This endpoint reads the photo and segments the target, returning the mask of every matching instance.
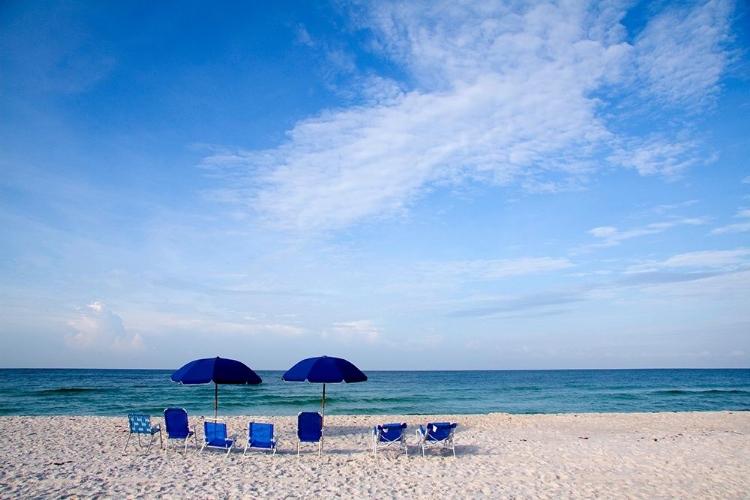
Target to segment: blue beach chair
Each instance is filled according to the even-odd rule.
[[[204,421],[204,441],[200,451],[202,451],[207,448],[226,450],[228,456],[231,450],[235,440],[227,436],[227,427],[225,421],[218,419],[208,419]]]
[[[275,455],[277,443],[274,437],[274,425],[270,423],[249,422],[248,427],[248,434],[243,453],[244,455],[248,449],[260,449],[270,451]]]
[[[300,444],[303,442],[314,443],[318,443],[320,456],[322,452],[323,428],[323,416],[318,412],[302,412],[298,414],[298,428],[297,435],[298,439],[297,448],[298,457],[300,452]]]
[[[450,448],[455,456],[454,433],[458,423],[441,422],[427,423],[426,428],[421,426],[416,432],[419,444],[421,448],[423,457],[427,447],[442,446],[445,448]]]
[[[155,438],[155,434],[159,433],[160,445],[160,450],[163,446],[160,423],[152,426],[150,422],[150,416],[142,413],[128,413],[129,429],[129,435],[124,449],[125,451],[133,434],[137,434],[139,446],[143,447],[144,446],[141,442],[141,435],[147,435],[151,437],[146,447],[148,452]]]
[[[408,447],[405,438],[405,430],[407,427],[407,423],[391,423],[375,426],[372,431],[373,443],[373,451],[376,456],[378,447],[385,447],[394,446],[403,448],[403,449],[408,457]]]
[[[169,440],[184,440],[184,451],[187,452],[187,444],[190,437],[194,438],[197,449],[197,438],[193,429],[189,427],[187,412],[182,408],[168,408],[164,410],[165,425],[167,436],[167,451],[169,448]]]

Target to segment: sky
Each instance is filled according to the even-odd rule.
[[[348,359],[364,370],[664,368],[750,368],[750,5],[741,1],[395,1],[161,2],[35,1],[7,0],[0,3],[0,344],[0,367],[176,368],[195,358],[218,356],[240,359],[255,369],[287,369],[300,359],[324,354]]]

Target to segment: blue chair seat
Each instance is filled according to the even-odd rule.
[[[318,443],[319,451],[319,457],[322,452],[323,428],[323,416],[318,412],[302,412],[298,414],[298,426],[297,435],[298,439],[297,446],[297,451],[298,457],[300,452],[300,445],[302,442],[313,443]]]
[[[373,427],[372,435],[373,439],[373,451],[376,455],[378,447],[383,447],[394,446],[403,448],[408,457],[408,447],[405,438],[405,430],[407,427],[407,423],[390,423]]]
[[[270,451],[275,455],[277,443],[274,437],[274,425],[269,423],[248,422],[248,435],[243,454],[247,452],[248,449],[260,449]]]
[[[424,428],[420,424],[420,428],[416,431],[419,444],[421,448],[423,456],[425,455],[425,449],[432,446],[440,446],[451,449],[455,458],[455,454],[454,433],[458,423],[440,422],[428,423]]]
[[[204,442],[201,451],[207,448],[211,448],[225,450],[228,456],[235,441],[233,438],[228,437],[227,432],[227,427],[224,421],[217,419],[204,420]]]
[[[167,444],[171,440],[184,440],[184,451],[187,452],[187,444],[190,437],[193,437],[197,448],[197,438],[193,429],[189,425],[187,412],[182,408],[168,408],[164,410],[165,427],[167,434]]]
[[[143,447],[144,446],[141,440],[141,435],[148,435],[150,438],[146,447],[148,451],[155,438],[155,434],[159,434],[160,444],[160,450],[163,446],[160,423],[152,426],[150,420],[150,415],[141,413],[128,413],[129,429],[129,435],[124,449],[126,450],[130,440],[134,433],[138,435],[139,446]]]

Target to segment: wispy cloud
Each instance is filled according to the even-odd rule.
[[[696,154],[697,144],[690,142],[677,142],[669,141],[663,138],[630,138],[625,140],[623,146],[617,149],[609,158],[612,163],[635,169],[642,175],[662,175],[673,178],[698,161],[700,157]]]
[[[567,305],[585,300],[585,296],[579,291],[561,290],[559,291],[551,291],[513,297],[505,297],[479,300],[469,307],[460,308],[448,313],[449,317],[461,318],[470,317],[484,317],[533,310],[535,315],[539,315],[539,310],[554,308]]]
[[[186,313],[178,314],[165,312],[149,313],[140,312],[135,314],[132,322],[141,331],[153,336],[158,336],[165,332],[178,333],[208,333],[218,336],[234,336],[241,337],[263,335],[286,337],[298,337],[306,334],[308,330],[295,324],[277,323],[263,321],[259,318],[248,317],[232,319],[221,319],[205,313],[195,312],[191,315]],[[154,325],[159,325],[155,330]]]
[[[662,105],[687,111],[699,112],[713,102],[719,90],[718,81],[729,59],[726,45],[729,41],[733,1],[711,0],[696,4],[684,5],[679,3],[667,9],[652,19],[634,43],[634,52],[638,77],[647,83],[642,92],[646,98],[654,98]]]
[[[748,256],[750,256],[750,250],[744,249],[735,249],[737,250],[707,251],[702,251],[679,254],[662,261],[653,261],[635,266],[631,266],[627,272],[640,272],[653,271],[661,269],[690,268],[716,268],[731,269],[748,264]]]
[[[468,298],[459,302],[445,305],[448,317],[464,318],[523,315],[531,315],[535,318],[562,314],[583,304],[591,304],[605,297],[610,300],[616,297],[626,297],[631,302],[641,300],[650,301],[657,292],[662,297],[675,296],[721,300],[735,300],[746,295],[749,289],[747,277],[750,272],[750,250],[739,249],[728,251],[703,251],[675,255],[661,261],[654,261],[632,266],[618,273],[607,273],[608,278],[601,281],[593,281],[580,285],[554,288],[527,294],[510,294],[502,296]]]
[[[722,227],[716,228],[711,231],[711,234],[716,235],[724,234],[729,233],[734,233],[745,232],[750,231],[750,221],[726,225]],[[750,218],[750,209],[740,209],[735,217],[738,218]]]
[[[283,145],[263,151],[234,150],[206,157],[202,164],[223,176],[225,183],[210,195],[239,205],[273,226],[305,230],[320,230],[343,227],[366,218],[401,214],[437,184],[477,181],[498,185],[514,184],[533,191],[554,191],[581,184],[603,164],[596,156],[618,143],[609,160],[636,169],[643,174],[675,175],[697,161],[692,140],[617,138],[607,127],[608,116],[598,114],[602,98],[591,95],[604,85],[636,85],[623,76],[634,57],[643,79],[649,82],[649,98],[656,97],[672,104],[700,106],[715,93],[717,79],[727,56],[722,48],[729,12],[725,4],[715,2],[658,15],[639,37],[634,51],[624,40],[624,30],[617,24],[622,10],[602,8],[588,12],[583,4],[554,5],[542,3],[519,9],[496,5],[479,7],[459,3],[440,6],[380,2],[358,20],[373,32],[375,49],[401,65],[414,77],[412,90],[401,91],[402,85],[384,78],[370,79],[377,100],[345,109],[331,110],[296,124]]]
[[[334,323],[331,329],[323,333],[324,337],[332,336],[339,340],[346,342],[357,341],[362,341],[370,343],[376,342],[381,338],[382,329],[377,327],[371,320],[355,320],[357,321],[342,322]]]
[[[621,230],[616,227],[610,226],[605,226],[594,228],[587,232],[593,236],[599,239],[600,241],[584,247],[577,251],[609,247],[618,245],[625,241],[640,237],[661,233],[679,225],[701,225],[707,222],[706,218],[698,217],[696,218],[684,218],[671,221],[657,222],[625,230]]]
[[[539,274],[570,268],[575,265],[567,259],[542,257],[537,258],[455,261],[423,263],[419,267],[423,274],[433,279],[443,279],[471,281],[483,281],[500,280],[508,277]]]
[[[300,43],[309,47],[313,47],[314,45],[312,38],[304,25],[300,24],[297,28],[297,39],[298,43]]]

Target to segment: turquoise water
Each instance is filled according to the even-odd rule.
[[[553,371],[370,371],[367,382],[354,384],[327,384],[326,389],[326,414],[458,414],[504,412],[517,414],[532,413],[552,413],[750,410],[750,369],[728,370],[569,370]],[[80,370],[58,369],[0,369],[0,415],[87,415],[118,416],[135,411],[159,414],[166,406],[182,406],[192,414],[213,414],[214,385],[185,386],[169,381],[172,370]],[[257,386],[219,386],[219,415],[295,415],[300,411],[316,410],[320,407],[322,388],[319,384],[281,382],[282,371],[258,371],[264,382]]]

